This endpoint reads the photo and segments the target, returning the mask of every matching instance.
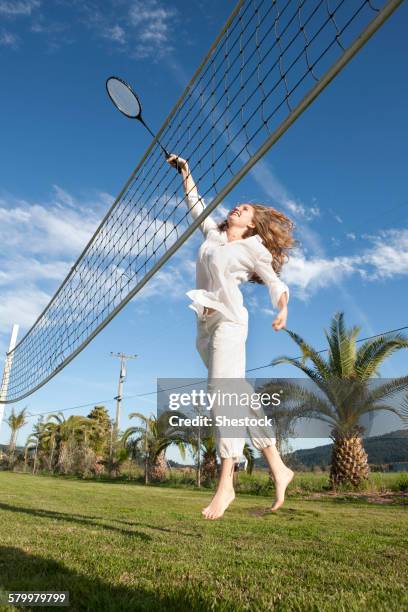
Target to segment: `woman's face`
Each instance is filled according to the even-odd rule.
[[[228,225],[229,227],[233,226],[243,228],[248,228],[246,227],[254,228],[255,226],[253,221],[254,217],[254,209],[251,205],[247,204],[242,204],[234,207],[228,214]]]

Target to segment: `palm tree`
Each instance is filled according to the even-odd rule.
[[[202,456],[201,469],[202,481],[206,483],[210,483],[216,479],[218,472],[217,453],[216,438],[214,433],[210,433],[201,439],[201,448]],[[252,448],[246,443],[244,444],[243,455],[247,461],[246,471],[250,474],[252,473],[254,465],[254,453]],[[194,454],[197,454],[197,446],[191,442]]]
[[[253,471],[255,458],[253,449],[246,443],[245,443],[243,451],[243,456],[244,456],[246,460],[246,464],[245,471],[249,474],[251,475]]]
[[[34,449],[33,469],[33,473],[35,473],[37,468],[38,460],[38,452],[43,442],[44,430],[44,426],[43,417],[39,416],[38,421],[34,424],[32,433],[28,437],[25,446],[25,467],[26,469],[28,455],[28,451]]]
[[[24,471],[26,471],[28,459],[28,452],[34,448],[36,452],[37,451],[38,443],[38,437],[34,434],[30,434],[26,442],[24,452]],[[34,462],[35,464],[35,459]]]
[[[6,422],[11,429],[11,433],[9,445],[9,456],[10,464],[13,463],[16,444],[18,432],[27,422],[26,412],[27,408],[22,409],[18,414],[15,413],[14,406],[11,413],[7,419]]]
[[[296,422],[303,417],[303,412],[297,404],[296,398],[288,397],[284,397],[278,406],[273,406],[272,411],[269,407],[265,407],[265,414],[271,422],[271,426],[273,430],[277,450],[281,455],[284,454],[285,444],[290,437],[294,436],[294,430]],[[264,395],[266,394],[272,397],[281,390],[281,384],[279,379],[276,381],[268,381],[256,389],[258,393]]]
[[[136,426],[128,428],[124,433],[122,437],[122,441],[123,445],[127,445],[130,441],[132,445],[137,444],[143,448],[145,468],[145,484],[148,484],[150,480],[163,480],[167,473],[167,462],[165,456],[167,448],[174,443],[177,446],[183,459],[184,459],[187,440],[185,434],[176,430],[170,430],[168,420],[170,413],[165,412],[158,417],[153,416],[147,417],[139,412],[129,414],[129,418],[137,418],[143,422],[145,426]]]
[[[183,429],[186,442],[190,445],[192,454],[196,467],[196,484],[200,489],[202,481],[210,481],[216,477],[217,468],[215,442],[214,433],[212,427],[199,421],[198,426],[191,426]],[[208,411],[201,405],[193,409],[192,414],[188,417],[205,417]],[[183,417],[187,416],[179,413],[179,416]]]
[[[213,433],[203,438],[201,442],[202,450],[202,478],[203,482],[209,483],[216,479],[218,470],[217,458],[216,443],[216,439]]]
[[[379,366],[396,351],[408,347],[408,339],[403,335],[395,332],[366,340],[358,349],[355,342],[361,328],[356,326],[346,330],[344,323],[344,316],[341,312],[335,314],[330,324],[329,333],[324,329],[328,344],[328,359],[324,359],[317,351],[295,332],[285,329],[302,351],[302,357],[298,359],[285,356],[274,359],[270,365],[290,364],[299,369],[316,384],[324,397],[293,384],[280,384],[281,388],[286,392],[299,400],[300,412],[303,416],[320,419],[330,426],[330,434],[333,441],[330,480],[332,487],[342,483],[357,485],[368,476],[368,463],[362,440],[364,429],[361,425],[362,416],[370,417],[378,410],[387,410],[404,419],[405,412],[387,403],[387,399],[396,395],[408,387],[408,376],[392,379],[376,387],[369,385],[370,379],[379,375]],[[308,358],[312,363],[312,368],[305,365]]]
[[[59,424],[50,420],[54,415],[51,415],[43,425],[43,429],[41,439],[43,449],[45,455],[48,455],[48,458],[47,462],[49,471],[53,473],[55,465],[55,459],[57,448],[59,441]]]

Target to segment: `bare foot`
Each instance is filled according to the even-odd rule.
[[[205,508],[202,511],[203,516],[207,519],[213,520],[221,517],[224,513],[227,508],[232,502],[235,498],[235,494],[234,489],[222,489],[217,491],[212,500],[210,504]]]
[[[280,508],[283,504],[285,499],[285,492],[287,487],[292,480],[294,476],[294,472],[289,468],[285,467],[277,476],[275,480],[276,496],[276,500],[271,508],[271,512],[274,512]]]

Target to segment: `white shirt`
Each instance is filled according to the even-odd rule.
[[[243,303],[243,297],[239,287],[239,283],[248,281],[254,273],[258,274],[268,288],[273,307],[277,310],[279,299],[282,293],[286,291],[289,302],[289,288],[277,275],[272,266],[272,255],[263,243],[262,238],[257,234],[248,238],[231,241],[228,240],[226,231],[221,232],[213,218],[209,215],[200,226],[205,238],[199,250],[196,266],[196,288],[185,293],[193,302],[189,305],[201,318],[205,306],[221,311],[228,320],[244,324],[248,324],[248,312]],[[205,208],[205,204],[202,198],[196,193],[191,192],[186,199],[193,219],[197,218]]]

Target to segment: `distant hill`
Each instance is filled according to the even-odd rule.
[[[9,448],[9,445],[7,444],[0,444],[0,452],[7,452]],[[24,452],[24,447],[18,446],[16,446],[16,453],[23,452]]]
[[[375,436],[364,439],[364,447],[368,455],[368,460],[370,464],[382,464],[408,462],[408,430],[399,430],[379,436]],[[332,444],[330,444],[309,449],[298,450],[288,456],[297,464],[301,464],[308,467],[317,466],[326,466],[330,464],[332,448]],[[258,467],[267,467],[262,457],[254,461]]]

